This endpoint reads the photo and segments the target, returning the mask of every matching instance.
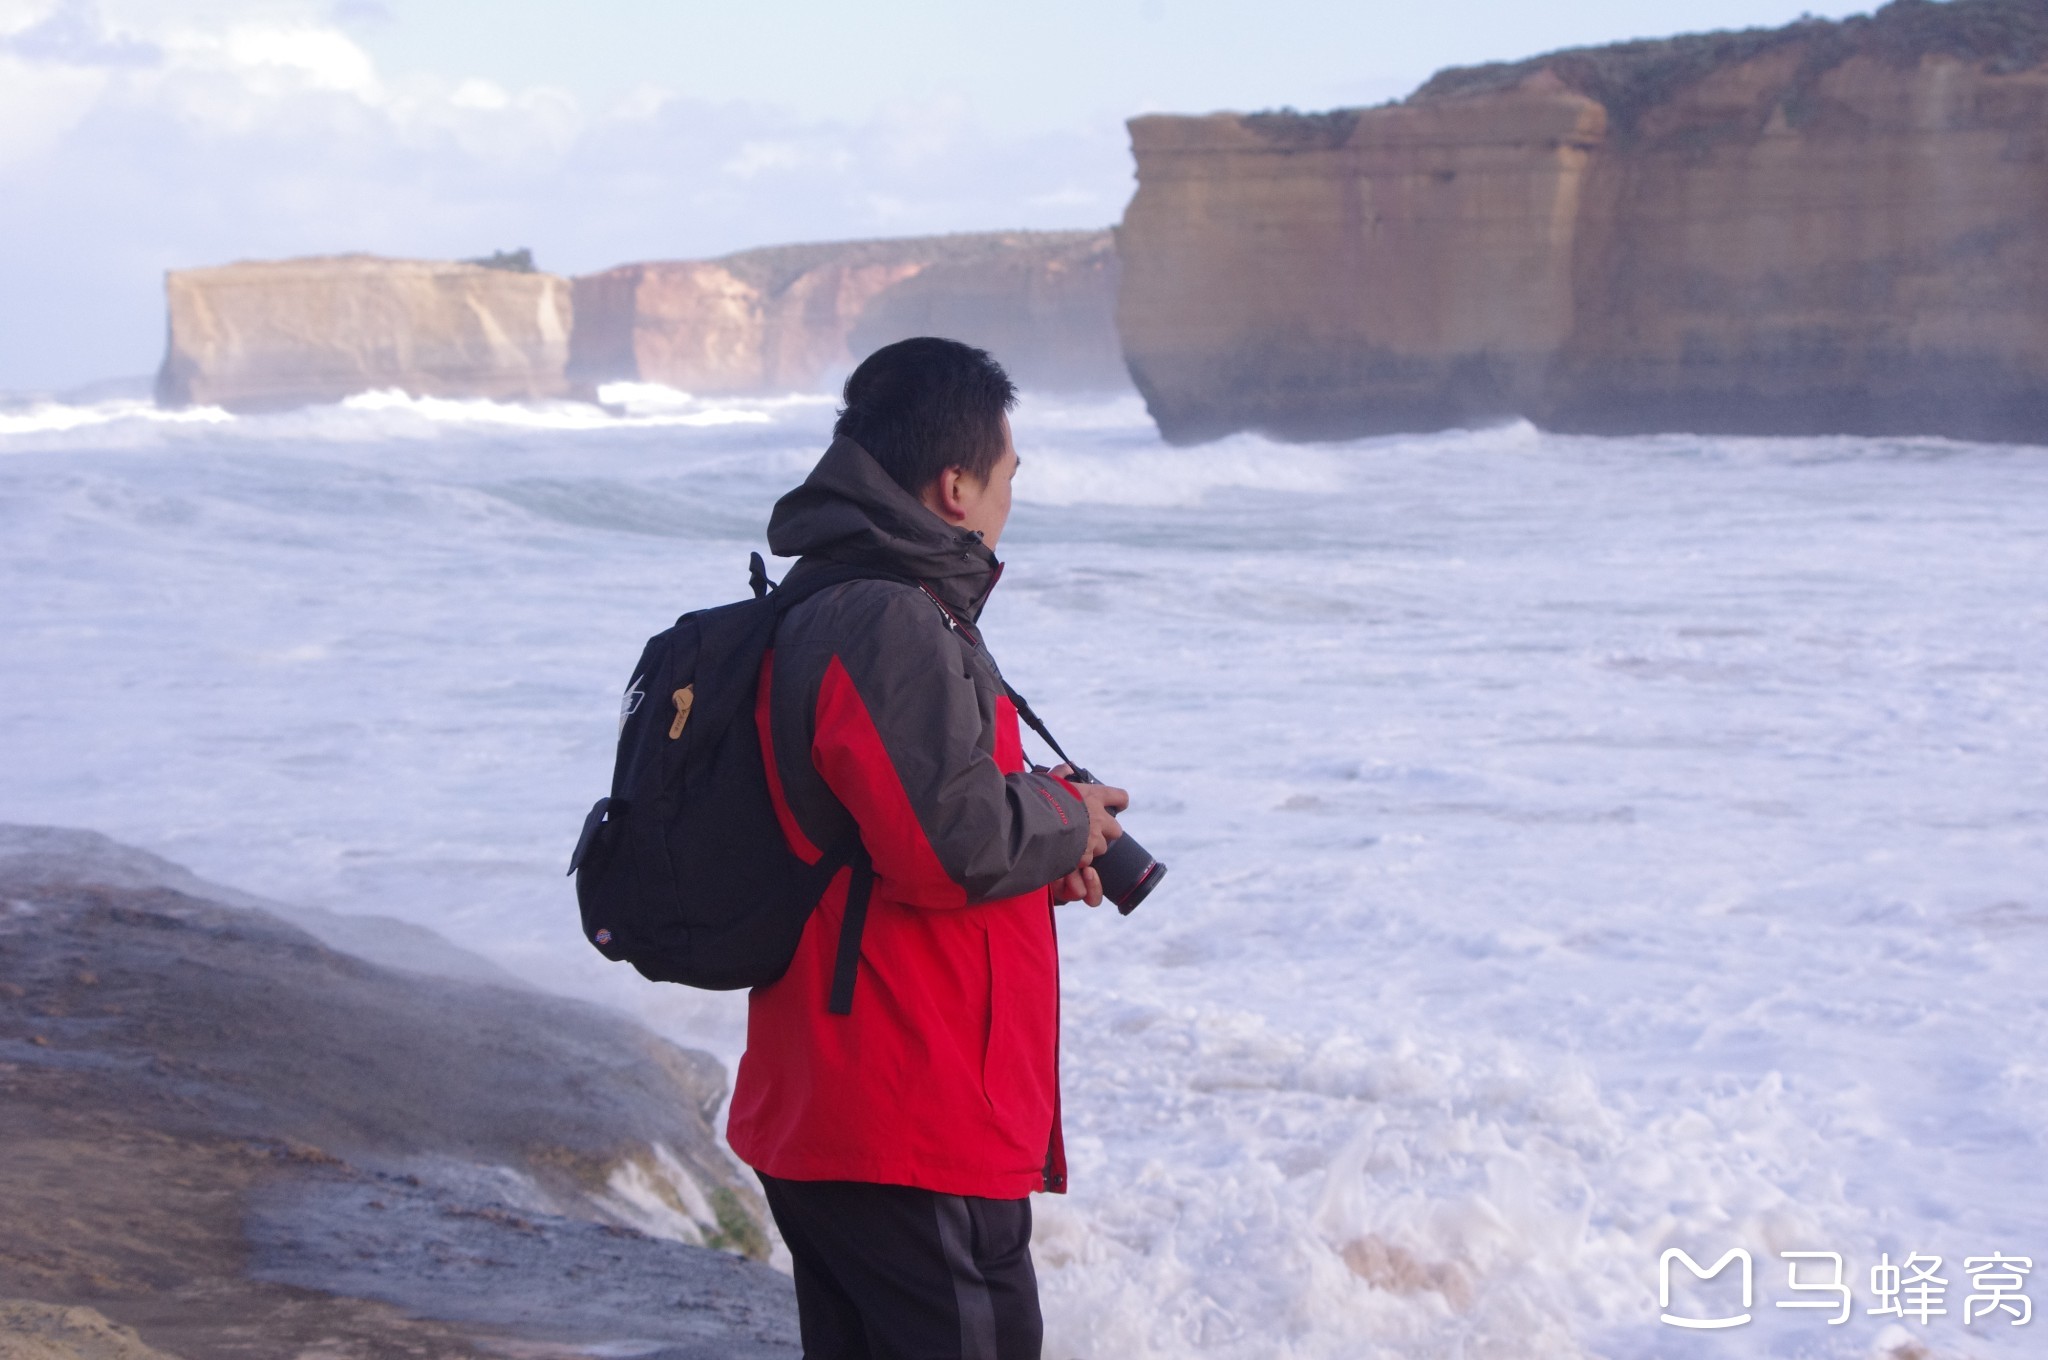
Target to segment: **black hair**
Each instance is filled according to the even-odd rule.
[[[901,340],[876,350],[860,363],[846,381],[833,433],[855,440],[905,489],[916,496],[953,466],[985,481],[1004,451],[1002,417],[1015,406],[1016,388],[1002,366],[987,352],[955,340],[926,336]]]

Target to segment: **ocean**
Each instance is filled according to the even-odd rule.
[[[1034,1200],[1050,1357],[1637,1358],[2028,1356],[2048,1276],[2048,1049],[2048,450],[1919,439],[1578,438],[1515,427],[1301,446],[1242,436],[1187,450],[1162,445],[1136,399],[1026,399],[1013,420],[1023,464],[986,628],[994,653],[1077,758],[1134,794],[1126,822],[1172,869],[1136,914],[1063,907],[1065,1113],[1073,1193]],[[538,985],[613,1005],[731,1062],[742,1040],[743,998],[648,985],[580,940],[564,865],[583,812],[607,785],[617,700],[642,640],[687,608],[739,597],[772,500],[802,477],[829,437],[828,399],[704,402],[658,388],[616,388],[609,409],[367,397],[286,415],[164,414],[134,401],[0,406],[0,820],[91,827],[277,900],[420,921]],[[1750,1256],[1697,1283],[1670,1248],[1708,1267],[1736,1248]]]

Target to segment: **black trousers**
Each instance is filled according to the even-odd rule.
[[[1029,1199],[1003,1200],[948,1195],[912,1187],[840,1181],[788,1181],[758,1173],[779,1230],[792,1255],[805,1360],[1040,1360],[1042,1325],[1029,1247],[1031,1216]]]

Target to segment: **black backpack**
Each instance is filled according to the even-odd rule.
[[[857,834],[808,865],[789,849],[771,801],[754,712],[759,671],[780,619],[796,603],[834,585],[857,579],[900,579],[872,570],[815,561],[772,590],[758,552],[750,560],[754,599],[687,614],[647,643],[624,698],[611,793],[589,812],[570,863],[586,938],[609,959],[628,962],[649,979],[724,991],[769,983],[784,975],[812,910],[839,868],[853,866],[828,1005],[833,1014],[849,1014],[873,869]]]

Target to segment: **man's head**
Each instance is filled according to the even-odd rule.
[[[952,340],[919,336],[886,346],[867,357],[847,380],[834,432],[859,442],[897,483],[949,523],[980,533],[988,547],[994,548],[1010,511],[1010,485],[1017,463],[1007,418],[1017,393],[1005,371],[987,352]]]

